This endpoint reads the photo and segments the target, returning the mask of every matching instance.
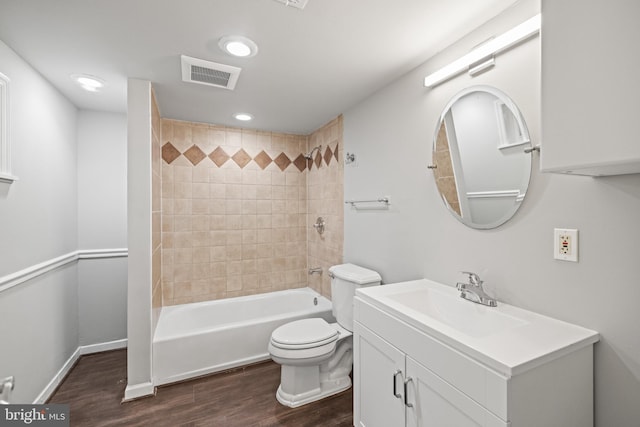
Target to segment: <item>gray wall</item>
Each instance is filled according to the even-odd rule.
[[[0,184],[0,335],[2,342],[0,356],[0,377],[15,375],[16,385],[11,401],[26,403],[45,397],[47,391],[51,392],[61,370],[81,345],[97,344],[126,338],[126,303],[127,261],[126,257],[90,259],[71,262],[12,287],[3,286],[16,273],[64,255],[73,254],[79,249],[100,251],[126,247],[126,115],[77,111],[75,107],[5,44],[0,41],[0,71],[10,78],[10,106],[13,174],[20,179],[12,184]]]
[[[12,171],[20,180],[11,185],[3,184],[0,188],[0,252],[2,256],[0,262],[0,276],[16,271],[75,250],[77,241],[76,184],[76,108],[13,51],[0,41],[0,56],[1,72],[10,77],[10,106],[12,161]]]
[[[78,113],[78,247],[82,249],[113,248],[126,248],[127,244],[127,169],[127,114],[120,114],[85,110]]]
[[[0,41],[0,61],[2,72],[10,78],[10,106],[13,173],[20,179],[10,185],[0,183],[0,277],[77,250],[76,108],[8,47]],[[70,264],[0,293],[0,336],[2,340],[0,356],[0,377],[14,375],[16,379],[13,402],[32,402],[41,392],[78,346],[77,274],[76,264]]]
[[[92,111],[80,111],[78,117],[78,248],[89,250],[107,250],[127,247],[127,170],[127,115]],[[127,258],[81,259],[78,264],[80,346],[112,341],[126,338],[127,276]]]
[[[595,417],[597,426],[637,426],[640,420],[640,340],[638,335],[640,290],[637,271],[640,230],[637,219],[640,211],[640,175],[594,178],[539,173],[539,157],[534,156],[532,177],[526,199],[513,219],[498,229],[482,231],[465,227],[447,212],[438,194],[433,176],[426,168],[431,159],[432,137],[442,109],[450,98],[463,88],[477,84],[488,84],[503,90],[518,104],[526,120],[534,144],[540,143],[540,38],[533,39],[497,57],[495,69],[474,78],[462,75],[433,89],[423,88],[422,81],[426,75],[462,55],[491,36],[500,34],[539,12],[539,3],[525,0],[344,114],[345,152],[356,153],[356,165],[345,165],[345,199],[389,196],[392,204],[388,211],[356,211],[345,208],[345,260],[378,270],[386,283],[425,277],[451,285],[462,279],[461,270],[476,271],[485,281],[489,292],[502,301],[599,331],[603,336],[595,351]],[[580,229],[580,255],[579,264],[553,260],[553,227]],[[609,124],[604,121],[584,124],[597,130]]]

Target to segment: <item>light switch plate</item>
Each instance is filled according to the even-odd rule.
[[[556,228],[554,231],[554,258],[559,260],[575,262],[578,262],[578,229],[560,229]]]

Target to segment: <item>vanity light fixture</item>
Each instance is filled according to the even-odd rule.
[[[101,89],[106,85],[105,81],[95,76],[84,74],[72,74],[71,78],[83,89],[90,92],[97,92]]]
[[[233,56],[247,58],[255,56],[258,52],[257,44],[247,37],[239,36],[224,36],[219,40],[218,45],[223,51]]]
[[[424,86],[432,88],[468,70],[473,75],[485,70],[494,65],[493,57],[497,54],[508,49],[522,41],[539,33],[541,22],[541,15],[538,14],[503,34],[492,39],[463,56],[424,78]]]
[[[245,113],[237,113],[232,116],[237,120],[242,121],[249,121],[253,120],[253,116],[251,114]]]
[[[495,56],[491,54],[491,56],[476,63],[469,65],[468,72],[471,76],[475,76],[482,73],[496,65],[495,64]]]

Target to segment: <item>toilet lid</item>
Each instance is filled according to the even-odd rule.
[[[291,322],[277,328],[273,333],[271,339],[272,343],[277,346],[283,348],[306,347],[312,347],[326,344],[338,340],[338,334],[337,330],[327,323],[324,319],[318,318],[309,318]]]

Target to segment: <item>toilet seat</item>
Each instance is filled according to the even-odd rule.
[[[334,354],[340,334],[337,329],[321,318],[310,318],[291,322],[279,327],[273,332],[269,343],[268,350],[273,360],[279,363],[299,366],[317,364],[329,358]]]
[[[271,340],[271,344],[275,347],[288,350],[301,350],[319,347],[333,343],[339,339],[339,332],[322,318],[309,318],[288,323],[279,327],[272,333]]]

